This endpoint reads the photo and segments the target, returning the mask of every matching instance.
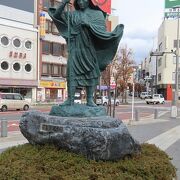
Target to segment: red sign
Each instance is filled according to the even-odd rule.
[[[97,6],[103,11],[109,14],[111,14],[111,0],[91,0],[95,6]]]

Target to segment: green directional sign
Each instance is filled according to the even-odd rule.
[[[177,9],[173,9],[173,7],[178,6],[180,6],[180,0],[165,0],[165,9],[164,14],[165,18],[177,18],[178,17],[178,13]]]
[[[173,8],[175,6],[180,5],[180,0],[165,0],[165,8]]]

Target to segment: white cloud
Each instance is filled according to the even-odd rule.
[[[134,58],[138,63],[148,56],[148,54],[152,49],[155,45],[154,40],[157,35],[157,33],[158,29],[161,24],[163,19],[164,1],[165,0],[135,0],[137,1],[129,0],[112,0],[112,7],[116,8],[117,9],[117,13],[119,17],[119,22],[125,25],[124,34],[122,39],[121,44],[127,44],[127,46],[133,50],[134,54]]]

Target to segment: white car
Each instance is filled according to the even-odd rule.
[[[108,100],[109,102],[108,97],[109,96],[100,96],[102,97],[97,97],[96,100],[96,104],[99,105],[107,106],[108,104]],[[116,99],[115,105],[118,106],[120,103],[119,99]],[[114,100],[112,97],[111,99],[111,103],[113,106],[114,102]]]
[[[28,110],[30,105],[29,106],[29,102],[24,99],[19,93],[0,93],[0,110],[3,112],[9,110],[17,110],[21,109],[25,111],[27,111]]]
[[[142,99],[150,98],[151,96],[152,95],[148,92],[141,92],[140,97]]]
[[[149,104],[160,104],[158,103],[163,104],[165,103],[165,102],[164,98],[162,94],[154,94],[152,98],[149,98],[145,99],[146,103]]]

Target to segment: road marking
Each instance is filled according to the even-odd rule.
[[[178,126],[176,127],[171,129],[161,134],[160,135],[153,138],[147,141],[147,143],[152,144],[154,144],[162,150],[164,151],[166,150],[173,144],[180,139],[180,126]]]

